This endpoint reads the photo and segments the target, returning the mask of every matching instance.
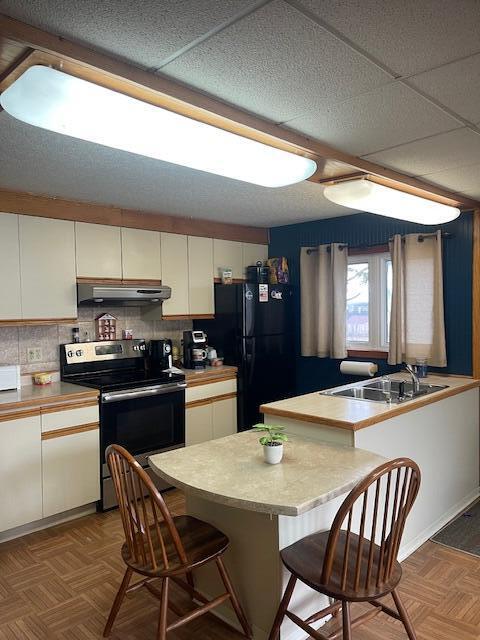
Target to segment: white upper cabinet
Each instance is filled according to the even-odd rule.
[[[129,228],[121,228],[121,235],[123,279],[142,279],[161,280],[162,276],[160,250],[160,233],[153,231]]]
[[[232,275],[234,279],[241,279],[244,277],[243,270],[243,246],[241,242],[217,239],[214,239],[214,261],[213,278],[221,278],[221,273],[224,268],[228,267],[232,269]]]
[[[106,278],[122,278],[121,227],[75,222],[77,277]]]
[[[24,319],[73,318],[77,317],[75,270],[75,246],[74,223],[70,221],[20,215],[19,222],[20,259],[21,283],[22,315]]]
[[[212,275],[213,267],[213,240],[208,238],[189,236],[188,241],[189,302],[189,314],[193,316],[197,315],[214,315],[214,292]]]
[[[257,261],[261,261],[263,263],[268,257],[268,245],[260,244],[247,243],[243,243],[243,277],[247,276],[246,275],[246,270],[248,266],[255,265]]]
[[[162,312],[163,316],[181,315],[189,315],[188,248],[188,243],[187,236],[161,232],[161,260],[162,284],[171,287],[172,291],[172,295],[170,299],[164,301],[162,307]],[[211,269],[208,277],[211,277]]]
[[[19,243],[18,218],[16,214],[2,214],[0,216],[0,319],[5,320],[20,319],[22,316],[20,282],[20,266]]]

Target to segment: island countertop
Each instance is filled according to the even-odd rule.
[[[248,431],[184,448],[154,455],[149,458],[149,464],[156,473],[173,485],[202,498],[232,507],[276,515],[298,516],[347,492],[362,478],[385,460],[382,456],[357,448],[327,444],[293,435],[285,446],[283,459],[280,464],[270,465],[264,462],[262,447],[258,442],[259,433]]]
[[[279,417],[347,429],[355,431],[389,419],[395,416],[412,411],[427,405],[475,388],[480,387],[480,380],[461,376],[437,375],[429,375],[424,381],[430,384],[448,385],[448,387],[440,391],[399,404],[392,404],[373,402],[338,396],[321,395],[316,392],[262,405],[259,410],[264,414],[267,423]],[[390,378],[405,379],[408,374],[395,374]]]

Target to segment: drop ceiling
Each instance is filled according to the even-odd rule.
[[[0,12],[129,62],[147,71],[167,76],[273,122],[345,151],[475,199],[480,199],[480,12],[478,0],[335,0],[215,0],[179,1],[81,0],[0,0]],[[0,114],[0,187],[170,214],[264,226],[271,226],[352,213],[325,200],[320,187],[310,181],[280,189],[265,189],[45,132],[14,120],[4,112]]]

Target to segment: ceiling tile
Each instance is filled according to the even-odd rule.
[[[56,33],[145,67],[156,67],[167,57],[220,24],[251,6],[257,5],[258,0],[203,0],[197,3],[186,0],[143,0],[139,3],[131,0],[50,0],[0,0],[0,12],[51,32]]]
[[[224,30],[180,57],[162,69],[163,73],[241,107],[276,121],[283,121],[312,110],[319,104],[341,100],[374,88],[389,81],[389,76],[365,60],[300,13],[280,0],[276,0]]]
[[[265,227],[350,214],[351,210],[335,205],[324,198],[322,187],[311,182],[303,182],[289,187],[269,189],[186,168],[56,134],[21,123],[3,112],[0,116],[0,187],[10,189],[50,195],[135,209],[204,219]]]
[[[478,164],[454,168],[436,172],[422,176],[422,179],[450,190],[464,193],[476,191],[477,196],[480,195],[480,161]]]
[[[365,156],[365,158],[387,167],[393,168],[412,175],[422,175],[429,174],[446,169],[475,164],[480,162],[480,136],[467,128],[460,129],[403,145],[387,150]]]
[[[408,80],[411,84],[434,98],[464,118],[473,123],[478,123],[480,119],[480,54],[468,58],[416,76]]]
[[[287,127],[301,132],[352,154],[363,155],[438,133],[462,127],[457,121],[407,87],[399,83],[393,83],[335,105],[322,108],[288,122]]]
[[[411,75],[480,51],[480,13],[478,0],[334,0],[300,0],[301,4],[317,15],[371,55],[382,62],[389,68],[402,75]]]

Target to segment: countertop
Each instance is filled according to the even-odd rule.
[[[271,416],[285,417],[296,420],[353,430],[361,429],[386,420],[392,417],[415,410],[419,408],[468,390],[480,387],[480,381],[469,377],[441,375],[429,375],[424,381],[430,384],[449,385],[444,390],[397,405],[372,402],[336,396],[325,396],[317,392],[267,404],[261,406],[259,410],[267,416],[265,421],[269,422]],[[408,379],[407,374],[394,374],[391,378]]]
[[[18,390],[6,391],[0,391],[0,418],[15,411],[35,408],[39,409],[43,407],[70,402],[73,404],[87,400],[96,400],[99,394],[98,390],[64,382],[55,382],[50,384],[41,386],[31,385],[27,385]]]
[[[270,465],[264,462],[262,446],[258,443],[259,433],[247,431],[196,445],[151,456],[148,461],[153,470],[170,483],[194,495],[218,503],[246,510],[279,515],[298,516],[347,492],[370,471],[386,460],[381,456],[358,448],[331,445],[293,435],[284,447],[284,458],[280,464]]]
[[[217,382],[226,379],[236,378],[237,372],[237,367],[226,365],[214,367],[209,366],[204,369],[181,369],[185,375],[187,384],[190,387],[203,384],[207,384]]]

